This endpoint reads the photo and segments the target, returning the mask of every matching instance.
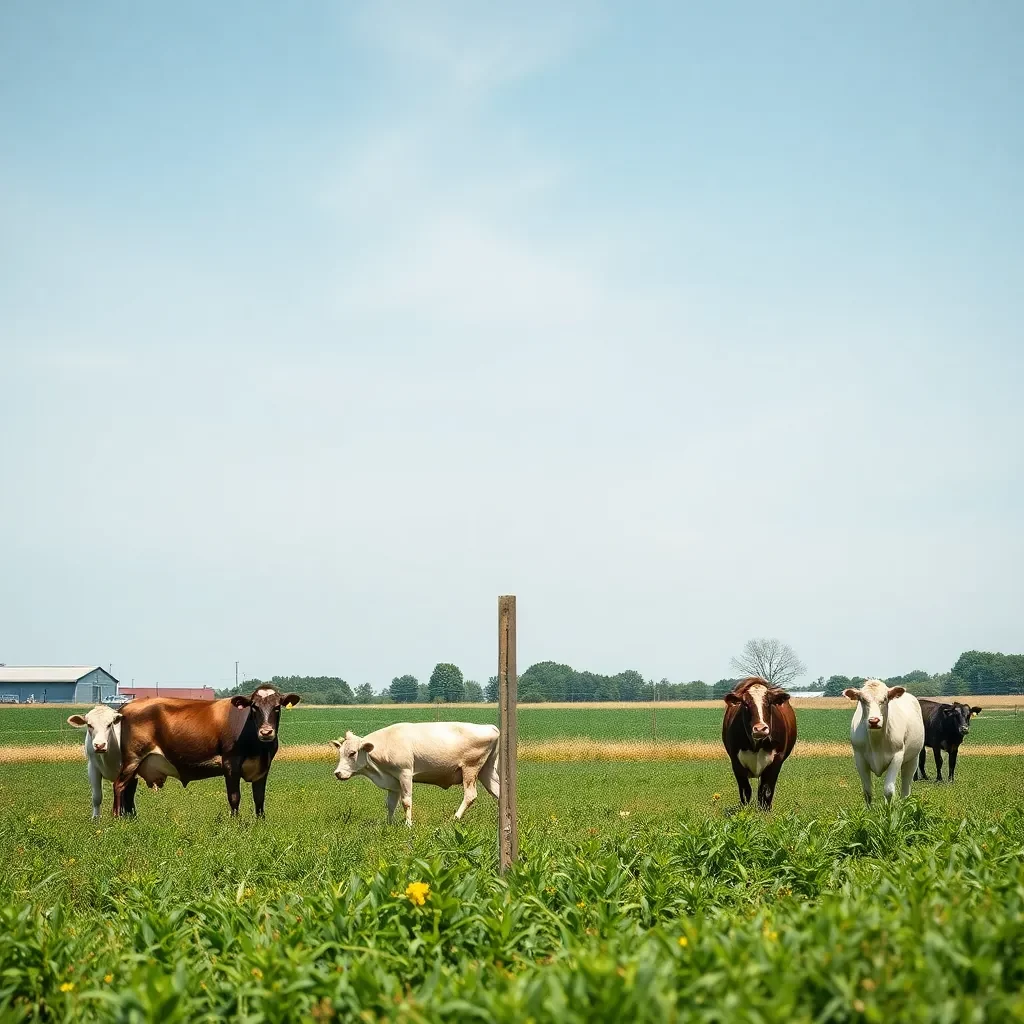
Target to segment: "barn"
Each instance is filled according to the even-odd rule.
[[[0,698],[15,696],[19,703],[25,703],[31,696],[36,702],[59,703],[95,704],[116,692],[118,680],[100,666],[5,666],[0,666]]]
[[[207,686],[193,687],[168,685],[146,686],[122,686],[120,693],[135,699],[147,697],[157,697],[199,699],[211,701],[215,699],[215,692],[212,688]]]

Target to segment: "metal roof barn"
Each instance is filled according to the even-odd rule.
[[[18,703],[25,703],[31,696],[36,702],[59,703],[95,704],[116,692],[118,680],[106,670],[96,665],[86,666],[0,666],[0,698],[10,695],[17,697]]]

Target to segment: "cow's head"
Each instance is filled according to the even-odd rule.
[[[232,705],[237,708],[248,709],[250,718],[255,723],[259,740],[266,743],[274,742],[277,738],[280,714],[282,707],[291,707],[300,702],[299,694],[281,694],[271,686],[257,688],[250,697],[238,695],[231,698]]]
[[[950,725],[961,738],[967,736],[970,730],[970,723],[971,717],[981,713],[981,707],[973,707],[957,701],[952,704],[942,704],[942,713],[944,721]]]
[[[739,715],[749,739],[754,745],[771,740],[770,728],[771,708],[789,701],[791,696],[785,691],[773,688],[765,679],[753,677],[742,681],[735,689],[724,696],[726,704],[739,707]]]
[[[860,689],[847,688],[843,694],[852,701],[859,701],[869,730],[881,730],[887,722],[889,702],[903,695],[906,691],[903,686],[888,687],[877,678],[864,682]]]
[[[366,767],[369,753],[374,749],[374,743],[347,731],[343,740],[331,740],[332,744],[338,751],[339,757],[337,766],[334,773],[337,779],[342,781],[348,779]]]
[[[117,746],[117,739],[114,728],[122,719],[121,714],[106,706],[96,706],[84,716],[76,714],[71,716],[67,719],[67,723],[77,728],[85,728],[92,739],[93,749],[98,753],[105,753],[108,749]]]

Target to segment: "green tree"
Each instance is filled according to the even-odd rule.
[[[438,663],[432,672],[429,683],[430,702],[456,703],[465,699],[465,686],[461,670],[455,665],[451,663]]]
[[[356,689],[354,696],[356,704],[371,704],[375,702],[375,695],[370,683],[365,682]]]
[[[644,698],[645,681],[641,673],[635,670],[626,670],[613,677],[618,693],[618,699],[625,701],[638,701]]]
[[[825,684],[824,689],[824,695],[832,697],[842,696],[845,689],[849,688],[852,684],[850,678],[843,675],[832,675]]]
[[[570,666],[548,661],[533,664],[518,677],[517,686],[518,701],[524,703],[555,701],[563,701],[570,699],[569,694],[575,672]]]
[[[422,704],[426,704],[431,702],[431,700],[428,683],[418,683],[416,702]]]
[[[392,700],[396,703],[413,703],[417,701],[419,685],[417,678],[409,673],[401,676],[393,678],[389,688]]]
[[[465,701],[474,703],[483,702],[484,698],[483,689],[478,681],[468,680],[465,683]]]
[[[490,676],[485,689],[485,697],[487,702],[495,704],[498,700],[498,676]]]

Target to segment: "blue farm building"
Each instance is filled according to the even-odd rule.
[[[31,698],[40,703],[96,704],[117,692],[118,681],[106,670],[99,666],[0,666],[0,700],[10,703],[13,696],[20,703],[25,703]]]

